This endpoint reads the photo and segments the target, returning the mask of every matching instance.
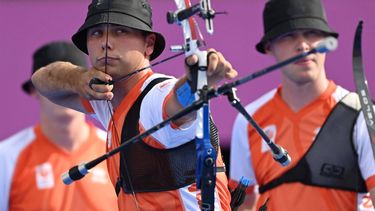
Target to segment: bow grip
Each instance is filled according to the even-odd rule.
[[[207,53],[207,51],[201,51],[197,50],[194,54],[198,57],[198,61],[195,65],[190,65],[187,63],[187,59],[185,59],[185,63],[189,69],[190,71],[190,79],[192,79],[188,81],[190,86],[191,86],[193,92],[195,92],[200,89],[202,89],[206,84],[207,86],[207,66],[209,57],[213,52]]]

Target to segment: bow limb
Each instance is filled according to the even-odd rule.
[[[362,41],[361,37],[362,33],[362,27],[363,21],[360,21],[357,27],[355,35],[353,50],[353,70],[356,88],[356,91],[359,96],[362,111],[364,115],[371,142],[371,145],[374,157],[375,157],[375,115],[374,108],[368,88],[368,84],[365,76],[363,68],[362,55],[362,47],[361,43]]]

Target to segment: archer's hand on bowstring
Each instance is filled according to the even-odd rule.
[[[83,73],[80,82],[78,91],[79,95],[84,97],[89,100],[112,100],[114,96],[112,92],[113,88],[114,88],[113,84],[109,83],[112,81],[112,77],[108,74],[102,71],[100,71],[93,67],[93,68],[89,69]]]
[[[88,69],[84,67],[77,66],[69,62],[56,61],[37,70],[32,76],[32,81],[36,89],[44,96],[55,103],[82,112],[86,112],[81,102],[80,98],[85,98],[90,100],[94,99],[99,100],[111,100],[114,94],[110,91],[113,89],[113,85],[107,85],[113,79],[107,74],[94,68]],[[90,83],[94,77],[95,78],[103,82],[99,84]]]

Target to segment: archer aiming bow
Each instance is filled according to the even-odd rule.
[[[207,51],[199,51],[199,47],[205,43],[197,38],[199,30],[194,20],[191,16],[198,12],[202,17],[206,19],[206,26],[209,33],[213,32],[212,19],[215,14],[211,8],[210,1],[204,0],[198,5],[191,6],[190,1],[175,0],[179,10],[172,14],[172,20],[170,17],[170,22],[176,22],[182,25],[184,30],[185,45],[180,48],[186,55],[190,55],[194,54],[198,56],[199,60],[197,75],[198,75],[196,82],[192,81],[197,85],[199,99],[194,102],[182,111],[160,123],[152,127],[148,130],[127,140],[122,140],[120,146],[89,162],[78,165],[73,167],[62,176],[65,184],[69,184],[74,181],[83,178],[93,167],[112,156],[125,149],[127,145],[132,144],[143,139],[173,121],[195,110],[200,109],[197,116],[198,120],[202,120],[198,125],[196,133],[197,141],[197,172],[196,172],[197,186],[202,190],[202,197],[201,210],[214,210],[214,195],[216,179],[216,153],[210,142],[209,117],[209,112],[208,101],[212,98],[225,93],[231,88],[251,80],[292,62],[300,59],[312,53],[318,52],[329,47],[329,45],[322,46],[318,49],[314,49],[310,52],[305,53],[255,73],[242,79],[215,89],[208,89],[207,84],[206,72],[207,68]],[[92,83],[102,83],[94,80]]]

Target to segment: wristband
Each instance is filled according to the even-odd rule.
[[[192,90],[188,82],[189,81],[185,81],[180,87],[176,89],[176,95],[177,99],[181,105],[185,108],[190,105],[195,101],[195,96],[193,92],[192,94]]]

